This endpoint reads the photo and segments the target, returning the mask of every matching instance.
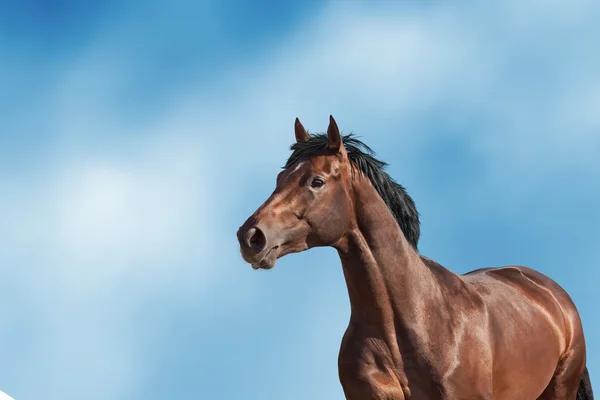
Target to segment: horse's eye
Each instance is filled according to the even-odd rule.
[[[316,177],[311,181],[311,187],[315,188],[319,188],[323,186],[325,182],[324,181],[322,178]]]

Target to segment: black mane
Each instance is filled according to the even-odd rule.
[[[395,217],[405,237],[412,246],[417,249],[420,232],[419,216],[413,200],[407,193],[403,186],[394,181],[384,170],[387,163],[378,160],[374,157],[375,153],[370,147],[360,141],[351,134],[341,137],[349,158],[356,168],[370,180],[375,188]],[[283,168],[287,168],[301,159],[324,153],[328,148],[328,139],[326,134],[310,134],[310,140],[293,144],[290,148],[293,152]]]

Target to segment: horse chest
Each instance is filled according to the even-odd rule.
[[[397,349],[395,355],[393,345],[388,345],[384,339],[365,334],[359,329],[349,327],[343,338],[338,359],[339,376],[346,398],[350,400],[375,399],[411,400],[430,399],[444,399],[461,398],[460,393],[468,392],[473,399],[478,398],[479,388],[475,388],[472,379],[464,375],[464,371],[456,370],[451,379],[436,380],[434,376],[441,376],[440,371],[434,371],[425,360],[421,360],[418,351],[408,352],[403,352],[401,356]],[[465,382],[467,387],[462,387]]]
[[[395,360],[393,352],[384,340],[370,335],[362,335],[355,329],[349,327],[343,338],[338,359],[339,376],[346,398],[352,400],[357,399],[402,399],[409,398],[404,394],[407,387],[407,378],[403,371]]]

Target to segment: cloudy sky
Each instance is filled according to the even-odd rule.
[[[572,295],[583,317],[592,382],[600,388],[600,322],[597,317],[600,276],[600,156],[600,24],[600,4],[594,1],[518,0],[478,3],[470,1],[291,2],[267,6],[267,2],[119,1],[101,2],[10,0],[0,4],[0,389],[18,400],[175,399],[343,399],[337,375],[337,353],[349,316],[349,304],[339,261],[333,249],[316,249],[281,259],[273,271],[254,271],[240,258],[234,232],[273,190],[276,174],[289,155],[295,116],[311,131],[325,131],[331,113],[342,130],[360,135],[390,166],[389,173],[408,188],[422,215],[421,252],[457,272],[508,264],[525,264],[554,278]]]

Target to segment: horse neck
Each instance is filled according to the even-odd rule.
[[[440,275],[453,275],[450,271],[443,269],[434,271],[427,266],[405,238],[397,222],[387,206],[371,184],[366,178],[362,178],[355,183],[355,196],[356,224],[345,237],[338,248],[348,289],[354,322],[360,321],[379,327],[403,325],[412,329],[418,326],[426,329],[426,312],[442,302],[442,282],[451,276],[440,277]]]

